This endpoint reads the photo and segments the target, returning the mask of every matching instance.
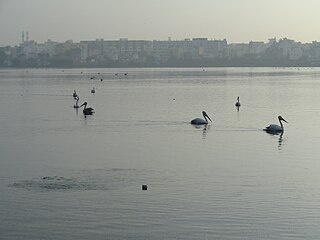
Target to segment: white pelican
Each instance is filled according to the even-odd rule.
[[[79,103],[79,97],[77,95],[75,99],[76,99],[76,104],[75,102],[74,108],[77,108],[75,109],[79,108],[78,101]]]
[[[93,90],[92,88],[91,93],[95,93],[95,88],[93,86]]]
[[[208,124],[208,118],[212,123],[212,121],[205,111],[202,111],[202,112],[204,119],[200,118],[196,118],[192,120],[191,119],[191,124],[198,125]]]
[[[281,117],[283,116],[278,116],[278,121],[279,119],[280,126],[276,124],[272,124],[266,127],[264,130],[265,131],[269,133],[275,133],[273,134],[282,133],[284,132],[284,128],[282,122],[283,121],[287,123],[289,123],[284,119]]]
[[[239,99],[239,95],[237,98],[237,102],[235,104],[236,107],[240,107],[241,105]]]
[[[91,115],[95,112],[93,111],[94,109],[90,107],[88,109],[87,106],[87,102],[85,102],[80,106],[78,107],[80,107],[84,106],[83,113],[85,115]]]

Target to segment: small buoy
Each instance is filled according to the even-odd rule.
[[[142,190],[147,190],[148,186],[146,185],[142,185]]]

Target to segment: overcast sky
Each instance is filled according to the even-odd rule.
[[[0,46],[20,44],[22,31],[29,31],[29,38],[38,42],[43,42],[49,39],[61,42],[72,39],[76,42],[83,40],[94,40],[99,37],[107,40],[123,38],[153,40],[167,40],[169,35],[173,40],[198,37],[206,37],[210,39],[222,39],[226,38],[229,43],[236,43],[254,41],[266,41],[271,37],[281,38],[285,37],[302,42],[320,41],[320,0],[314,0],[0,0]]]

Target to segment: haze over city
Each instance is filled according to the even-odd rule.
[[[281,38],[285,37],[303,42],[311,42],[315,40],[320,40],[320,33],[317,29],[320,18],[318,11],[320,7],[320,2],[315,0],[302,1],[298,0],[283,0],[279,1],[273,0],[228,0],[224,1],[210,0],[193,1],[189,0],[140,0],[136,1],[128,0],[100,0],[84,1],[70,0],[66,1],[60,0],[51,1],[47,0],[30,0],[26,1],[12,0],[0,0],[0,46],[21,44],[21,31],[29,31],[30,39],[40,42],[50,39],[61,42],[71,39],[75,41],[92,40],[97,38],[112,39],[126,38],[152,40],[179,39],[199,37],[206,37],[210,39],[226,39],[230,42],[264,41],[272,37]]]
[[[161,240],[197,240],[214,239],[276,240],[320,239],[320,150],[319,146],[320,126],[320,0],[72,0],[0,0],[0,240],[120,240],[144,239]]]

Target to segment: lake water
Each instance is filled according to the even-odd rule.
[[[320,239],[320,68],[202,68],[183,69],[169,68],[160,69],[0,69],[0,239],[50,239],[54,240],[93,239],[297,239]],[[271,135],[261,130],[268,125],[278,122],[278,114],[288,121],[283,135]],[[75,111],[72,94],[74,90],[80,95],[80,104],[87,100],[89,106],[95,109],[95,115],[84,117],[81,109]],[[195,127],[189,123],[192,118],[201,117],[201,110],[206,111],[213,121],[206,126]],[[240,96],[241,107],[238,112],[235,106],[236,96]],[[143,183],[148,185],[148,191],[140,190]],[[96,88],[96,94],[91,93],[92,86]]]

